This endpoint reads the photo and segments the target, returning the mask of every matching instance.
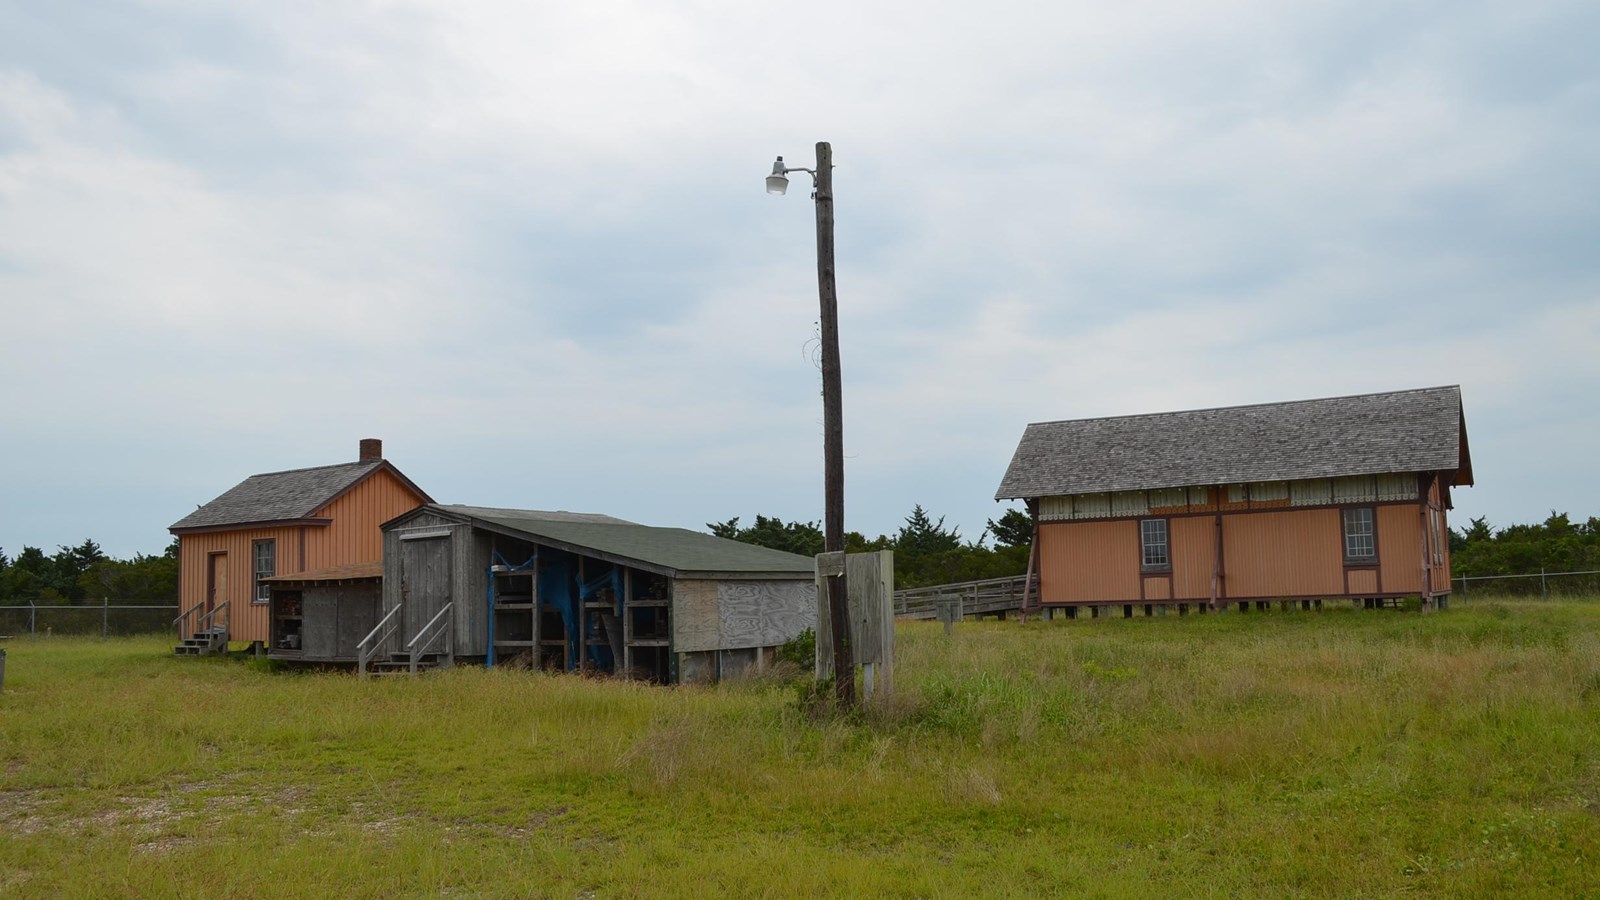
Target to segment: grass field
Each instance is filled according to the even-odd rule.
[[[478,668],[369,681],[338,673],[286,673],[241,660],[172,659],[169,639],[11,641],[0,715],[0,896],[1036,896],[1600,896],[1600,603],[1489,602],[1476,597],[1443,614],[1337,611],[1040,623],[966,623],[947,639],[936,623],[902,624],[897,632],[899,696],[853,723],[810,718],[794,685],[775,680],[681,689]]]

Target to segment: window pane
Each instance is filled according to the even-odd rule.
[[[1169,565],[1167,526],[1166,520],[1141,520],[1142,566],[1147,567],[1164,567]]]
[[[1370,559],[1376,557],[1373,510],[1369,508],[1345,509],[1343,514],[1345,543],[1345,555],[1347,559]]]

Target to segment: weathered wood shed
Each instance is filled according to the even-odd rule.
[[[1233,603],[1340,598],[1379,600],[1419,594],[1426,608],[1449,594],[1451,581],[1447,521],[1452,489],[1474,483],[1459,386],[1191,411],[1029,424],[995,497],[1025,500],[1034,519],[1038,599],[1047,605]]]
[[[417,654],[481,659],[491,665],[513,661],[542,668],[614,672],[662,682],[703,682],[771,664],[776,648],[816,624],[813,559],[678,528],[653,527],[595,514],[427,504],[384,523],[383,623],[367,649],[375,656],[409,663]]]
[[[263,578],[271,593],[269,657],[292,662],[353,663],[358,659],[357,643],[379,622],[382,604],[382,562],[372,562],[342,566],[304,573]]]

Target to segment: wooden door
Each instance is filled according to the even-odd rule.
[[[401,541],[401,589],[402,621],[400,649],[412,640],[424,626],[428,624],[449,599],[451,586],[450,569],[450,539],[446,537]]]
[[[209,614],[227,598],[228,559],[226,552],[215,552],[208,555],[207,586],[205,601],[205,613]]]

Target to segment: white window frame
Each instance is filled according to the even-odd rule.
[[[270,586],[262,583],[262,579],[276,574],[276,539],[266,539],[252,541],[252,577],[253,587],[252,604],[257,605],[267,604],[270,600]],[[267,560],[270,564],[270,570],[262,570],[263,549],[267,549]]]
[[[1170,529],[1168,520],[1164,518],[1140,519],[1140,555],[1142,572],[1171,572],[1171,563]]]
[[[1348,564],[1376,563],[1377,559],[1376,528],[1375,507],[1348,507],[1341,510],[1343,549],[1344,561]]]

